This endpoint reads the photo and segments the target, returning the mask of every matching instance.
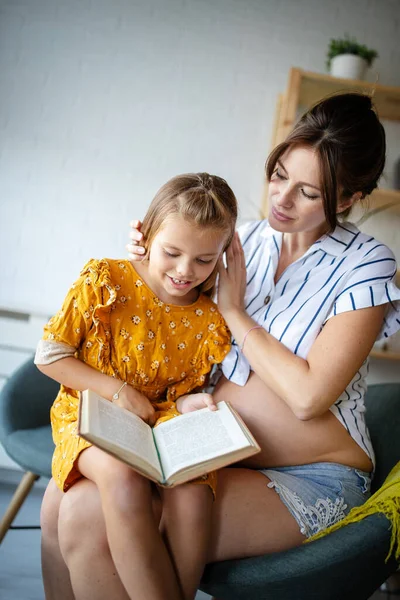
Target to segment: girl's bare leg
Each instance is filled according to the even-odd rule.
[[[154,517],[152,502],[152,487],[149,481],[136,473],[124,464],[94,447],[83,451],[78,460],[78,466],[81,473],[97,485],[100,495],[108,541],[112,558],[120,578],[130,598],[137,600],[178,600],[182,598],[178,582],[168,553],[159,531],[158,523]]]
[[[74,596],[71,585],[69,572],[61,553],[59,545],[58,530],[58,521],[60,504],[64,494],[58,489],[53,479],[51,479],[44,494],[41,510],[41,547],[42,573],[45,596],[46,600],[74,600]]]
[[[207,559],[210,534],[211,515],[213,500],[212,493],[208,485],[190,484],[184,484],[170,490],[162,490],[162,511],[161,528],[171,555],[181,588],[185,600],[194,600]]]

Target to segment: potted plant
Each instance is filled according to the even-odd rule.
[[[366,46],[358,43],[355,39],[345,35],[345,38],[331,39],[327,54],[327,66],[333,76],[345,78],[360,79],[364,77],[367,67],[371,66],[374,59],[378,57],[377,51],[370,49]]]

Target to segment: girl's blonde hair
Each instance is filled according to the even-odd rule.
[[[144,234],[146,254],[144,258],[148,257],[153,240],[162,227],[164,222],[172,215],[179,215],[189,222],[201,228],[211,228],[227,234],[224,250],[228,247],[234,234],[238,211],[237,200],[232,190],[225,180],[217,176],[206,173],[190,173],[176,176],[161,187],[156,194],[144,218],[141,230]],[[213,294],[218,267],[216,266],[212,273],[199,287],[199,291],[210,296]]]

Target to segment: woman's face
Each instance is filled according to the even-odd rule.
[[[269,184],[269,214],[268,218],[271,225],[276,230],[287,233],[313,233],[316,240],[327,231],[329,227],[325,217],[322,194],[319,162],[318,157],[312,148],[298,146],[289,148],[280,158],[277,163]]]

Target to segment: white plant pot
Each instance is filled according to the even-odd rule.
[[[332,76],[343,78],[349,78],[358,80],[362,80],[364,78],[368,65],[366,61],[362,57],[352,54],[342,54],[335,57],[331,60],[330,72]]]

